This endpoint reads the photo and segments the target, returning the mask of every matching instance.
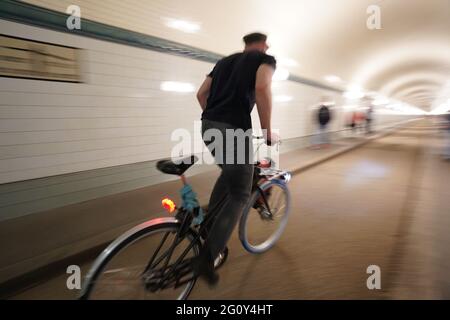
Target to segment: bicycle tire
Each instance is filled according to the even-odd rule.
[[[260,185],[260,191],[257,188],[252,194],[248,203],[244,210],[240,220],[239,229],[239,238],[244,248],[249,252],[253,254],[260,254],[266,252],[274,246],[281,236],[286,228],[290,212],[290,201],[291,203],[290,193],[286,183],[283,180],[275,179],[274,180],[268,181]],[[260,245],[254,245],[249,241],[248,226],[249,215],[257,200],[261,196],[261,191],[266,191],[273,186],[276,186],[281,188],[286,197],[286,208],[280,224],[275,233],[272,235]]]
[[[170,230],[176,232],[179,228],[181,224],[176,218],[158,218],[146,222],[139,225],[120,236],[105,249],[95,261],[92,266],[83,284],[80,300],[89,300],[95,285],[96,281],[102,273],[105,268],[112,259],[124,250],[134,243],[150,235],[159,232]],[[196,279],[195,277],[190,281],[188,282],[185,289],[175,300],[183,300],[187,299],[195,284]],[[192,242],[195,238],[196,235],[193,230],[189,230],[185,238]],[[198,241],[193,246],[194,254],[198,255],[202,244]]]

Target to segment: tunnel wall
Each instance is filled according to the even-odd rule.
[[[3,35],[74,47],[80,50],[79,60],[81,83],[70,83],[0,77],[0,219],[2,251],[6,253],[11,230],[37,229],[36,236],[43,230],[42,242],[46,232],[53,237],[61,230],[67,230],[74,223],[72,239],[83,239],[84,235],[77,231],[75,220],[67,219],[69,211],[71,218],[89,219],[92,210],[103,210],[119,199],[110,200],[112,196],[159,184],[174,179],[159,173],[155,167],[156,160],[169,156],[173,144],[169,138],[174,129],[183,127],[193,133],[195,129],[191,123],[200,118],[200,110],[193,93],[185,94],[164,92],[159,89],[162,81],[182,81],[198,86],[213,66],[214,54],[198,59],[130,45],[57,31],[22,23],[0,20],[0,28]],[[335,102],[330,130],[333,140],[345,136],[345,127],[349,113],[342,107],[346,104],[341,93],[301,80],[274,83],[273,94],[292,96],[292,101],[274,103],[273,126],[278,129],[285,142],[282,153],[308,145],[317,129],[312,120],[321,97],[325,95]],[[0,282],[49,262],[71,254],[75,249],[87,246],[77,243],[55,243],[50,236],[40,247],[40,252],[29,252],[27,242],[15,244],[16,250],[11,250],[11,257],[2,258],[0,265]],[[375,123],[378,129],[394,125],[410,117],[378,114]],[[103,227],[113,234],[119,231],[111,228],[130,222],[134,213],[143,210],[143,206],[130,209],[122,222],[107,221]],[[212,166],[197,166],[188,174],[192,176],[216,168]],[[254,126],[259,127],[256,109],[253,115]],[[100,201],[94,205],[89,204],[94,198]],[[197,56],[204,54],[199,48]],[[110,239],[109,235],[101,239]]]
[[[0,78],[2,108],[0,112],[0,124],[2,131],[0,138],[0,196],[1,210],[0,221],[28,214],[159,183],[173,179],[159,173],[155,167],[155,160],[170,156],[171,149],[176,143],[169,140],[174,129],[185,128],[193,134],[196,129],[192,123],[200,118],[200,109],[193,93],[184,94],[160,91],[161,81],[178,81],[190,83],[197,87],[212,67],[212,63],[56,31],[0,20],[0,28],[5,35],[80,48],[79,63],[82,83],[68,83],[7,78]],[[319,100],[324,95],[335,101],[336,106],[333,110],[333,120],[330,126],[334,138],[339,138],[345,126],[347,115],[342,106],[344,101],[340,93],[292,81],[274,82],[274,95],[290,95],[293,99],[287,102],[274,102],[273,126],[280,129],[281,135],[286,142],[283,152],[307,145],[318,129],[312,120]],[[381,127],[405,120],[404,116],[380,116],[374,124]],[[190,172],[191,176],[212,168],[207,166],[199,166]],[[260,127],[256,107],[253,114],[254,128]]]

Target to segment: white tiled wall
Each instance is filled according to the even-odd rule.
[[[208,11],[216,9],[213,1],[209,2],[194,0],[185,1],[179,0],[101,0],[25,0],[24,2],[65,13],[70,4],[80,6],[82,19],[83,18],[150,35],[214,51],[218,53],[227,54],[230,52],[223,52],[223,47],[229,47],[219,40],[216,33],[212,32],[203,28],[197,33],[187,33],[174,29],[168,28],[165,24],[167,19],[178,19],[190,21],[197,23],[204,24],[207,20],[220,28],[224,25],[222,21],[214,21],[208,20]],[[237,11],[233,7],[235,4],[230,3],[230,12]],[[222,2],[222,6],[226,6],[228,2]],[[240,45],[240,38],[235,45]]]
[[[174,0],[129,0],[125,1],[119,0],[105,0],[101,1],[95,0],[24,0],[24,2],[65,13],[68,7],[72,5],[76,5],[80,8],[82,17],[91,20],[146,34],[156,35],[165,38],[174,38],[177,32],[164,27],[164,22],[164,17],[181,18],[180,14],[182,13],[184,18],[189,18],[189,13],[191,5],[187,2]],[[187,32],[183,37],[190,36]]]
[[[0,78],[0,183],[26,180],[94,169],[153,160],[168,157],[175,142],[170,141],[171,132],[179,127],[194,131],[193,121],[200,119],[200,110],[194,94],[168,93],[160,90],[161,81],[174,81],[189,82],[198,87],[213,65],[208,63],[151,51],[33,27],[0,20],[0,28],[4,34],[30,39],[71,46],[83,49],[81,61],[84,83],[80,84]],[[301,137],[315,132],[311,112],[324,92],[315,88],[287,81],[274,84],[274,95],[288,95],[293,97],[292,101],[284,103],[275,103],[273,114],[273,127],[280,129],[283,139]],[[331,130],[341,130],[344,122],[343,115],[337,109]],[[259,126],[255,107],[254,126]],[[340,97],[335,96],[337,105],[341,104]]]
[[[0,27],[3,33],[25,38],[72,46],[84,49],[81,62],[84,72],[85,83],[74,84],[42,81],[0,78],[0,183],[22,180],[162,158],[170,155],[170,132],[179,127],[192,128],[192,122],[200,118],[200,108],[196,103],[195,94],[169,94],[160,90],[160,82],[167,80],[189,82],[198,86],[211,68],[210,64],[154,52],[31,27],[1,20]]]

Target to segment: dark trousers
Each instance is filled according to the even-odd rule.
[[[252,151],[253,153],[251,135],[244,142],[240,137],[232,141],[226,138],[226,130],[235,130],[234,126],[219,122],[207,120],[202,120],[202,135],[205,143],[214,157],[216,162],[221,168],[221,174],[214,187],[211,196],[208,209],[208,214],[212,214],[214,218],[208,229],[208,234],[203,253],[214,259],[224,250],[229,239],[243,211],[249,200],[251,193],[253,173],[254,169]],[[209,129],[214,129],[222,134],[223,138],[223,143],[212,143],[215,139],[209,139],[205,133]],[[238,139],[245,145],[246,154],[244,163],[236,164],[238,153],[242,152],[242,148],[238,148]]]

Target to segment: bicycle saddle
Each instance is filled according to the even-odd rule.
[[[191,157],[183,158],[175,161],[169,160],[171,159],[162,160],[157,162],[157,169],[162,172],[167,174],[180,176],[182,175],[192,166],[199,160],[197,156],[189,156]]]

